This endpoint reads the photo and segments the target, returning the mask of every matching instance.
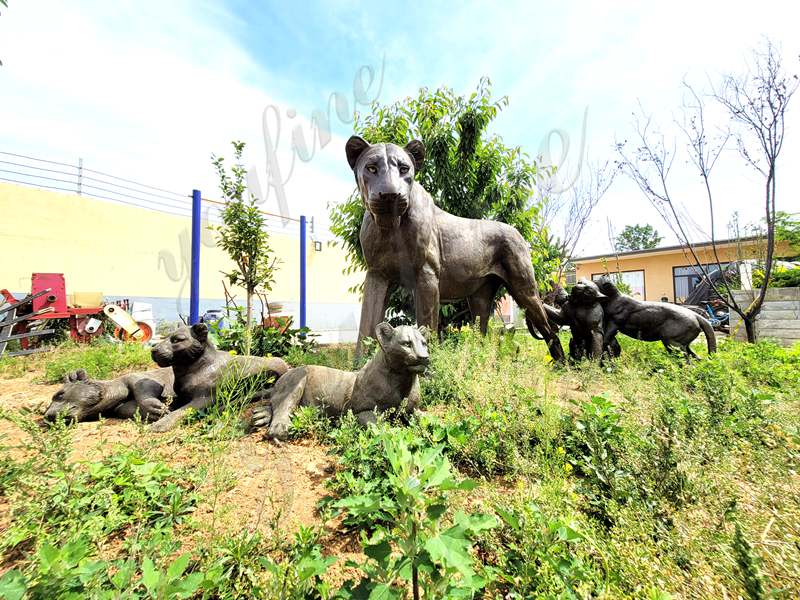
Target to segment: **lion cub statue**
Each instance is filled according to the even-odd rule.
[[[339,416],[351,410],[362,424],[375,422],[376,414],[402,407],[408,415],[415,410],[420,398],[418,375],[425,371],[429,363],[427,339],[430,333],[427,327],[399,326],[395,328],[385,321],[377,325],[375,332],[379,347],[375,356],[359,371],[351,372],[320,366],[304,366],[291,369],[279,379],[272,390],[271,404],[253,411],[253,427],[269,426],[268,437],[282,441],[288,437],[292,413],[297,406],[319,406],[327,416]]]
[[[54,422],[60,416],[69,421],[81,422],[102,416],[111,416],[123,419],[133,418],[138,412],[143,420],[154,420],[162,415],[149,413],[146,408],[151,403],[173,395],[174,376],[171,368],[161,368],[142,372],[130,373],[112,380],[96,380],[89,378],[84,368],[64,375],[63,385],[54,395],[44,415],[45,421]]]

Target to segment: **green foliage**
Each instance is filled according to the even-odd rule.
[[[800,349],[723,341],[715,355],[690,362],[667,354],[660,345],[622,337],[623,356],[602,366],[587,363],[551,367],[544,344],[523,333],[481,336],[472,328],[463,328],[430,345],[431,368],[422,381],[425,412],[401,427],[383,421],[364,429],[352,415],[334,422],[303,406],[293,416],[293,435],[327,447],[338,463],[327,484],[331,494],[321,513],[324,529],[295,529],[287,512],[244,509],[230,525],[224,517],[238,476],[252,480],[253,474],[238,457],[263,450],[260,435],[242,437],[241,412],[268,382],[257,378],[225,378],[205,419],[172,436],[137,435],[138,424],[119,424],[126,444],[104,446],[101,454],[77,444],[95,425],[39,427],[28,412],[2,410],[0,462],[1,557],[7,569],[0,578],[0,598],[282,598],[413,597],[415,563],[420,598],[621,598],[663,600],[674,597],[795,597],[800,579],[800,555],[792,551],[800,453]],[[306,353],[295,347],[289,350],[289,362],[351,368],[353,347],[320,347]],[[351,551],[353,528],[358,528],[365,554],[349,566],[332,558]],[[304,452],[306,443],[294,441],[265,453]],[[36,364],[95,349],[62,349]],[[729,505],[741,494],[747,499],[731,524]],[[173,456],[194,456],[199,466],[176,466]],[[275,488],[262,489],[267,503]]]
[[[180,558],[181,569],[172,565],[158,577],[148,575],[153,561],[147,557],[140,566],[135,559],[111,561],[99,559],[100,547],[118,535],[132,558],[149,548],[152,540],[167,551],[172,529],[185,523],[197,502],[196,475],[148,458],[136,449],[109,448],[107,457],[97,461],[71,462],[71,431],[61,422],[44,432],[24,415],[4,411],[2,418],[25,431],[28,437],[23,447],[29,458],[4,469],[7,486],[5,492],[15,514],[11,523],[0,536],[0,549],[4,552],[34,552],[22,567],[10,571],[0,579],[0,590],[5,597],[52,598],[115,597],[138,598],[189,597],[197,588],[189,585],[194,577],[182,577],[186,559]],[[151,584],[170,592],[169,596],[154,591]],[[132,583],[132,577],[141,569],[140,583]]]
[[[593,579],[601,579],[598,573],[592,573],[593,566],[586,564],[576,551],[576,546],[583,540],[574,519],[548,518],[537,504],[530,502],[521,506],[497,506],[496,511],[502,520],[503,527],[498,530],[496,538],[490,539],[488,543],[498,549],[496,557],[497,587],[502,593],[502,597],[510,600],[544,596],[558,598],[562,597],[574,599],[582,597],[581,590]]]
[[[316,543],[317,533],[310,529],[301,526],[282,561],[276,561],[266,557],[260,558],[260,566],[266,570],[270,577],[264,591],[263,597],[267,599],[277,598],[289,600],[321,600],[331,597],[330,586],[322,580],[322,576],[337,559],[333,557],[323,557],[320,546]]]
[[[209,323],[210,337],[218,349],[257,356],[273,356],[286,357],[294,348],[304,353],[313,351],[316,344],[314,337],[309,328],[293,328],[289,326],[282,328],[272,326],[258,325],[247,328],[246,319],[241,309],[227,311],[227,317],[225,321],[227,327],[221,328],[218,323]]]
[[[782,265],[775,265],[772,270],[768,287],[775,288],[800,287],[800,266],[796,267],[788,268]],[[759,288],[763,285],[764,273],[763,269],[759,268],[754,268],[752,275],[752,283],[755,288]]]
[[[656,248],[663,238],[651,225],[637,225],[626,225],[622,231],[615,237],[615,250],[618,252],[649,249]]]
[[[321,440],[325,438],[330,429],[330,422],[318,408],[313,406],[299,406],[292,415],[291,420],[290,436],[294,438],[305,438],[309,437]]]
[[[329,489],[338,497],[387,496],[392,494],[392,489],[384,476],[389,468],[388,459],[383,450],[383,437],[392,436],[400,440],[414,452],[426,446],[425,441],[408,428],[393,427],[383,421],[370,428],[363,428],[352,414],[347,414],[340,421],[339,426],[332,430],[329,438],[338,457],[340,467],[327,484]],[[351,513],[345,515],[344,524],[349,527],[358,527],[388,522],[390,515],[379,509],[370,515]],[[328,504],[335,499],[330,498]]]
[[[444,518],[448,510],[448,492],[455,490],[472,490],[476,484],[468,480],[457,481],[440,445],[413,452],[403,439],[384,431],[376,435],[389,463],[389,468],[385,474],[387,493],[374,492],[340,499],[336,505],[355,517],[369,516],[378,511],[388,517],[387,525],[378,525],[371,535],[362,535],[362,545],[368,561],[350,564],[364,572],[361,581],[347,582],[338,596],[345,598],[407,598],[410,592],[416,598],[454,598],[470,597],[486,586],[486,578],[476,571],[477,566],[470,551],[475,535],[498,525],[493,515],[457,512],[449,524]]]
[[[22,494],[29,498],[35,498],[35,502],[21,506],[15,514],[14,522],[0,538],[0,548],[7,549],[42,539],[42,528],[49,539],[59,540],[78,534],[87,536],[90,540],[99,540],[132,525],[165,528],[182,523],[198,499],[193,491],[194,483],[189,475],[175,470],[160,462],[149,461],[136,451],[113,453],[101,462],[67,463],[64,448],[69,438],[57,432],[51,435],[62,437],[48,440],[49,434],[33,442],[45,452],[36,464],[38,468],[35,473],[30,463],[24,477],[16,477],[15,498]]]
[[[736,563],[743,586],[747,594],[748,600],[764,600],[769,597],[764,590],[764,583],[760,568],[760,561],[752,546],[745,536],[740,523],[734,517],[734,532],[731,545]]]
[[[70,342],[63,345],[58,353],[54,354],[45,364],[45,383],[60,383],[66,374],[84,368],[90,378],[99,379],[107,379],[120,373],[142,369],[154,368],[149,348],[141,344],[131,343],[113,343],[101,341],[88,345],[78,345]]]
[[[393,143],[403,146],[412,139],[420,139],[426,146],[426,161],[415,178],[431,194],[436,204],[445,211],[465,218],[492,219],[513,225],[531,245],[533,266],[539,281],[548,280],[555,267],[555,259],[540,214],[540,206],[530,197],[540,175],[540,167],[518,147],[509,147],[496,135],[490,133],[490,124],[508,103],[508,98],[493,99],[489,79],[483,78],[471,96],[460,96],[446,86],[433,91],[423,87],[416,98],[410,97],[390,105],[375,104],[370,114],[356,121],[353,131],[371,143]],[[359,234],[365,208],[357,190],[346,201],[331,208],[331,229],[340,239],[348,254],[349,271],[365,268]],[[414,316],[409,292],[393,290],[388,307],[393,314]],[[442,307],[441,323],[464,320],[466,306],[464,302]]]
[[[800,253],[800,219],[797,213],[788,213],[784,211],[777,211],[775,217],[775,237],[776,241],[783,241],[788,242],[791,249],[795,254]]]
[[[212,163],[217,173],[221,192],[226,200],[225,205],[220,214],[223,224],[211,227],[217,234],[217,245],[226,252],[235,265],[234,269],[225,274],[230,284],[241,286],[246,291],[246,324],[252,323],[252,298],[256,291],[269,292],[274,282],[274,269],[275,261],[270,259],[269,235],[266,229],[266,218],[257,205],[257,199],[251,193],[249,198],[244,197],[247,190],[246,179],[246,167],[240,162],[246,143],[235,140],[232,144],[234,151],[234,161],[229,174],[226,169],[224,158],[212,155]]]
[[[203,575],[199,573],[184,574],[190,560],[190,554],[183,554],[167,565],[165,569],[159,569],[149,557],[145,558],[140,568],[134,561],[106,561],[91,558],[91,546],[87,538],[79,537],[58,548],[46,543],[40,547],[36,557],[37,569],[26,575],[16,569],[8,572],[0,580],[0,595],[10,600],[28,598],[34,599],[65,598],[76,599],[90,597],[110,600],[121,598],[128,600],[146,599],[159,600],[168,598],[178,600],[192,597],[199,588],[203,580]],[[133,580],[138,570],[142,574],[138,580]]]
[[[590,514],[599,518],[602,523],[611,525],[616,504],[627,500],[630,475],[622,466],[621,454],[623,449],[623,430],[620,424],[621,416],[613,404],[604,396],[594,396],[587,401],[577,403],[580,413],[574,418],[573,427],[569,440],[570,462],[581,479],[581,490],[588,504]]]
[[[426,417],[419,419],[417,424],[423,436],[435,443],[449,439],[447,454],[459,467],[473,474],[486,477],[520,473],[526,469],[542,447],[548,447],[559,435],[562,426],[557,408],[543,400],[536,387],[523,378],[510,378],[508,373],[523,372],[526,367],[518,358],[520,344],[513,335],[493,331],[488,337],[481,336],[473,326],[451,333],[441,344],[432,344],[431,364],[427,375],[422,381],[422,396],[426,407],[448,406],[449,410],[433,419]]]

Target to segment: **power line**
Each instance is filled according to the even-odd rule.
[[[258,211],[267,216],[282,220],[289,220],[299,222],[299,219],[291,217],[276,214],[261,210]],[[206,198],[202,198],[202,201],[214,204],[223,206],[227,205],[225,201],[215,200]]]
[[[1,172],[17,175],[25,177],[32,177],[52,181],[64,183],[68,183],[77,184],[73,181],[39,175],[26,173],[5,169],[0,169],[0,173]],[[75,191],[74,190],[69,191]]]
[[[0,151],[0,154],[2,154],[19,158],[23,158],[31,160],[64,166],[76,168],[76,165],[72,165],[67,163],[64,163],[37,158],[19,154],[12,153],[8,152]]]
[[[89,172],[109,177],[123,181],[127,183],[131,183],[143,187],[166,193],[181,197],[185,197],[185,194],[182,194],[161,188],[140,183],[136,181],[123,178],[113,175],[87,168],[83,168],[83,172]]]
[[[0,180],[29,186],[36,185],[36,187],[40,187],[74,193],[74,189],[70,189],[53,186],[42,184],[33,184],[29,182],[25,182],[4,177],[0,177]]]
[[[1,159],[0,164],[35,171],[32,173],[0,168],[1,173],[33,180],[29,181],[0,176],[1,181],[88,196],[140,208],[163,212],[178,216],[186,216],[191,214],[191,208],[187,201],[188,196],[165,189],[80,166],[10,152],[0,151],[1,155],[64,167],[68,167],[71,171],[66,171]],[[259,209],[259,212],[267,217],[266,227],[286,230],[287,221],[299,222],[298,218],[284,216]],[[144,189],[138,189],[86,175],[87,172],[127,183]],[[224,201],[203,198],[204,202],[222,207],[226,206]],[[220,208],[210,206],[209,217],[214,213],[215,221],[220,219]],[[66,176],[73,179],[64,179],[40,174],[40,172]],[[66,184],[70,187],[41,183],[41,181]],[[151,190],[171,195],[166,196],[146,190]],[[103,185],[86,184],[87,180]]]
[[[49,169],[42,167],[31,166],[26,164],[0,160],[0,163],[31,169],[39,171],[49,172],[59,174],[67,175],[71,175],[77,176],[77,174],[72,172],[68,172],[59,170]]]
[[[77,165],[43,159],[15,153],[0,151],[0,154],[41,162],[68,167],[75,169],[79,169],[85,172],[89,172],[108,177],[146,188],[169,194],[183,198],[185,195],[173,191],[146,184],[133,180],[127,179],[114,175],[92,169],[82,168]],[[42,167],[28,166],[28,168],[37,169],[43,169]]]

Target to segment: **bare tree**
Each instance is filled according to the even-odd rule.
[[[558,194],[548,194],[546,187],[544,192],[547,197],[543,211],[544,223],[552,230],[557,219],[562,221],[560,231],[557,238],[554,242],[559,251],[560,259],[555,281],[559,282],[567,269],[573,256],[583,231],[590,221],[592,212],[611,186],[619,169],[614,163],[592,164],[587,162],[580,178],[567,190]]]
[[[702,95],[684,81],[685,99],[682,108],[682,119],[677,124],[684,138],[689,161],[700,175],[710,219],[710,243],[716,267],[722,270],[715,227],[715,203],[710,177],[728,143],[733,139],[745,161],[764,177],[764,215],[766,241],[763,282],[756,297],[746,306],[740,305],[733,296],[728,279],[724,277],[710,285],[734,313],[740,316],[745,326],[748,342],[756,341],[755,320],[761,310],[772,273],[774,253],[776,213],[776,183],[777,161],[784,143],[785,115],[789,102],[798,86],[798,76],[784,74],[779,49],[767,40],[765,50],[753,51],[753,60],[746,73],[740,76],[727,75],[709,94]],[[689,214],[673,197],[669,183],[670,172],[678,153],[676,141],[667,139],[640,107],[640,115],[633,118],[636,135],[635,147],[631,152],[626,141],[617,145],[620,166],[638,186],[686,249],[699,273],[710,281],[708,269],[698,256],[694,233],[700,230]],[[722,129],[712,130],[707,122],[706,98],[725,112],[728,121]]]

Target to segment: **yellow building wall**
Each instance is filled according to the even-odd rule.
[[[128,296],[174,298],[189,296],[190,218],[71,194],[65,194],[9,184],[0,184],[0,286],[15,292],[29,292],[32,272],[64,272],[68,292],[97,291],[109,296]],[[345,275],[341,272],[346,265],[345,252],[331,243],[323,243],[323,250],[317,253],[309,236],[307,252],[308,302],[359,303],[361,299],[347,290],[363,281],[363,273]],[[299,236],[271,231],[270,244],[279,261],[272,292],[268,296],[270,301],[297,302],[299,298]],[[232,262],[215,245],[212,231],[204,230],[201,251],[201,298],[223,299],[222,272],[232,269]],[[242,290],[234,290],[241,301],[245,298]]]
[[[590,279],[595,274],[644,270],[645,286],[645,300],[658,301],[663,297],[667,297],[669,301],[674,302],[673,267],[689,266],[696,263],[688,250],[674,250],[656,251],[651,254],[629,257],[609,255],[605,260],[580,261],[576,262],[576,277]],[[718,256],[721,263],[750,258],[760,258],[764,250],[755,243],[738,248],[733,244],[718,245]],[[713,251],[709,248],[696,249],[699,260],[705,264],[715,262]],[[787,250],[786,245],[779,244],[779,249]]]

